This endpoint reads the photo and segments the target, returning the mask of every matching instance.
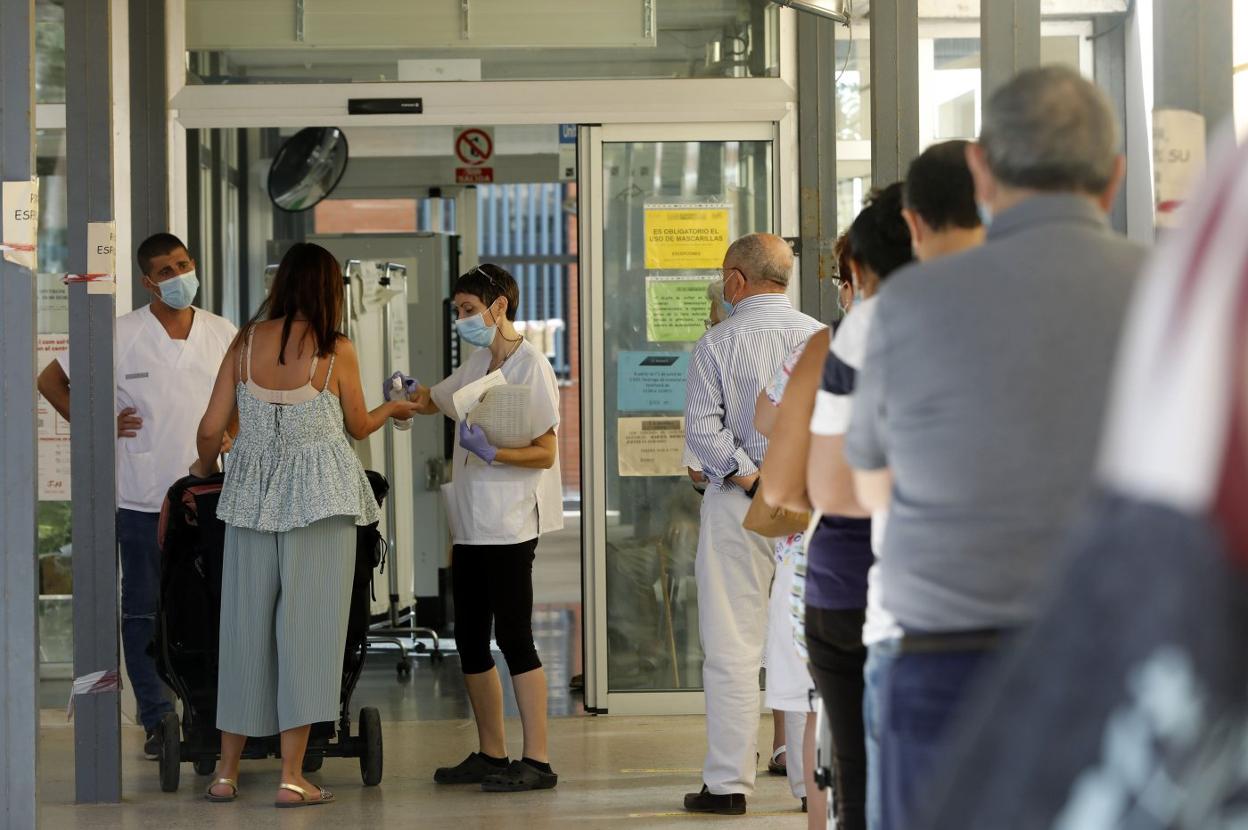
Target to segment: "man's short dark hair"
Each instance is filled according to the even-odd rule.
[[[955,140],[932,145],[910,164],[904,186],[904,204],[910,210],[918,214],[929,227],[937,232],[952,228],[972,229],[980,226],[981,222],[975,199],[973,179],[966,161],[967,141]]]
[[[500,296],[506,298],[508,304],[506,312],[507,319],[515,322],[520,301],[518,283],[507,270],[496,264],[484,263],[462,275],[456,281],[452,291],[452,297],[458,294],[467,294],[477,297],[487,307],[494,303]]]
[[[137,250],[137,260],[143,274],[150,276],[150,271],[153,258],[170,254],[179,249],[190,251],[184,243],[176,236],[166,232],[162,232],[150,236],[140,244]]]

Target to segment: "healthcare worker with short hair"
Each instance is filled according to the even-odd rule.
[[[452,568],[456,642],[477,725],[480,749],[456,766],[436,770],[435,781],[444,784],[480,784],[485,791],[506,792],[553,788],[558,783],[547,753],[547,690],[545,674],[535,648],[532,631],[532,568],[539,536],[563,528],[563,515],[556,432],[559,422],[559,394],[555,375],[547,357],[515,330],[520,291],[512,275],[498,265],[484,264],[460,276],[451,294],[459,317],[455,325],[462,340],[476,348],[452,375],[431,389],[419,388],[416,401],[422,413],[455,416],[454,392],[498,370],[509,384],[529,387],[532,443],[516,448],[494,447],[480,427],[461,422],[454,451],[452,481],[446,493],[454,546]],[[508,762],[501,682],[490,651],[491,622],[512,679],[523,726],[524,746],[522,760]]]
[[[117,418],[117,533],[121,566],[122,635],[127,673],[138,704],[138,717],[146,732],[144,756],[155,760],[160,740],[157,727],[163,714],[174,709],[147,649],[154,632],[160,580],[160,562],[157,535],[159,514],[168,488],[184,475],[196,457],[195,441],[197,426],[210,397],[217,370],[238,329],[229,321],[191,305],[199,289],[194,260],[181,240],[171,234],[161,232],[145,240],[136,251],[144,286],[151,294],[151,302],[117,319],[115,333],[115,374]],[[70,419],[69,354],[62,353],[41,372],[38,389],[63,418]]]

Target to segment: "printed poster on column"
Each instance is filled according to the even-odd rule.
[[[730,206],[720,203],[698,203],[692,204],[654,203],[645,205],[644,218],[645,250],[645,269],[650,270],[715,270],[721,268],[724,255],[730,242]]]
[[[683,417],[665,417],[655,418],[634,417],[617,419],[618,464],[620,477],[676,477],[687,475],[684,463],[685,431]]]
[[[646,314],[647,340],[655,343],[697,342],[706,331],[706,323],[710,313],[710,301],[707,293],[709,284],[720,278],[716,275],[680,275],[646,276]]]
[[[1177,227],[1179,210],[1205,167],[1206,125],[1204,117],[1198,113],[1184,110],[1162,109],[1153,112],[1154,162],[1154,186],[1156,217],[1156,226],[1163,228]]]
[[[67,501],[71,498],[70,481],[70,424],[55,411],[42,396],[37,396],[37,499],[45,501]],[[39,273],[36,278],[38,316],[37,321],[37,371],[41,371],[59,354],[68,350],[68,291],[61,274]]]
[[[42,501],[69,501],[71,496],[70,485],[71,454],[69,422],[60,416],[40,394],[37,399],[37,453],[38,499]],[[37,337],[37,370],[41,372],[57,355],[68,349],[68,334],[49,334],[39,333]]]

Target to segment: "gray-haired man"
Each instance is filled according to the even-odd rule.
[[[1022,73],[993,96],[985,110],[981,140],[967,149],[979,204],[992,218],[985,246],[896,273],[880,293],[845,446],[863,506],[892,509],[879,562],[883,603],[904,631],[883,686],[890,690],[880,726],[881,814],[871,826],[895,828],[914,826],[914,809],[972,680],[1004,636],[1033,620],[1053,566],[1056,545],[1089,485],[1106,393],[1123,314],[1145,251],[1110,232],[1105,218],[1124,172],[1114,117],[1103,94],[1069,68],[1047,67]]]
[[[702,791],[686,795],[683,806],[691,812],[742,814],[754,789],[759,711],[758,677],[764,648],[769,587],[774,570],[773,543],[741,526],[759,482],[758,470],[768,442],[754,427],[755,404],[759,395],[794,348],[823,326],[817,321],[793,308],[785,294],[794,259],[786,241],[771,234],[755,233],[732,243],[723,260],[723,296],[729,318],[708,331],[694,349],[687,376],[686,443],[709,482],[702,504],[700,534],[695,565],[700,635],[704,653],[703,677],[706,699],[708,750],[704,764]]]

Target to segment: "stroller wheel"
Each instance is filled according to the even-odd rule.
[[[164,715],[160,723],[161,743],[159,754],[159,772],[161,789],[165,792],[174,792],[178,789],[180,777],[180,721],[177,714],[172,711]]]
[[[396,665],[396,670],[399,681],[405,681],[410,679],[412,671],[412,668],[410,660],[400,660]]]
[[[202,758],[194,761],[193,765],[195,773],[200,776],[208,776],[216,769],[216,760],[209,758]]]
[[[378,710],[372,707],[364,707],[360,713],[360,740],[362,751],[360,757],[360,766],[362,779],[365,786],[376,786],[381,782],[383,770],[383,751],[380,716]]]
[[[318,771],[323,767],[324,756],[319,754],[306,753],[302,765],[302,771],[305,773],[313,773]]]

